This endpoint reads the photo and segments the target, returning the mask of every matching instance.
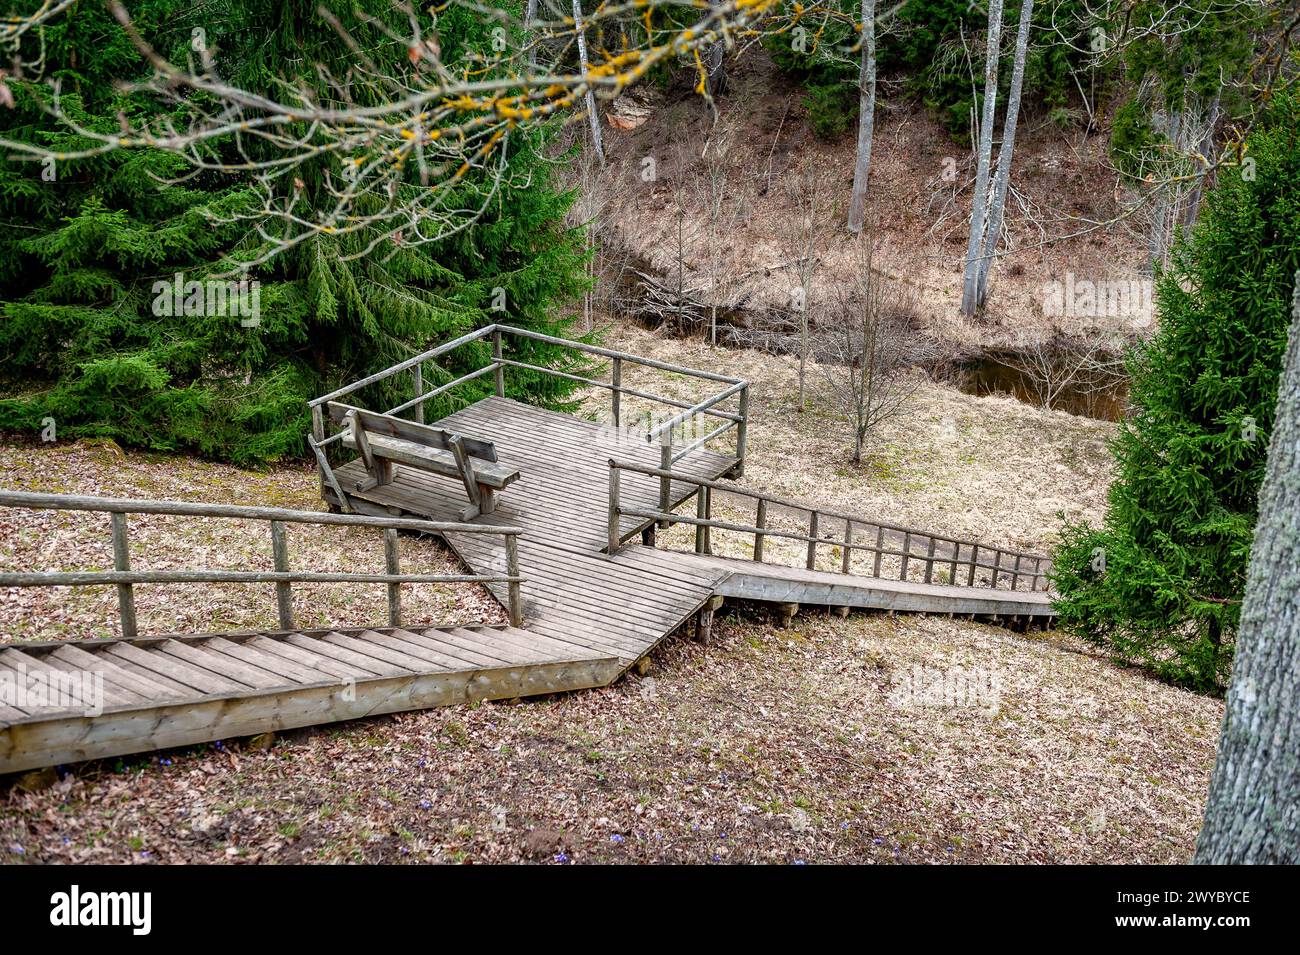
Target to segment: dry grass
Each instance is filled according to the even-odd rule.
[[[1115,424],[1027,406],[1007,396],[973,397],[946,386],[924,381],[901,415],[886,423],[871,441],[864,467],[851,464],[851,426],[816,394],[822,378],[815,364],[807,373],[813,395],[805,412],[797,412],[797,375],[792,361],[752,351],[713,347],[698,339],[667,340],[643,330],[620,324],[603,329],[605,343],[620,350],[746,378],[751,382],[749,447],[743,484],[779,496],[892,523],[917,527],[1042,554],[1053,548],[1059,528],[1058,511],[1073,519],[1101,519],[1113,464],[1105,446]],[[623,384],[665,396],[697,401],[711,392],[706,382],[624,365]],[[590,397],[583,411],[595,417],[608,411],[607,392]],[[753,521],[752,504],[730,516]],[[731,450],[729,434],[719,441],[719,450]]]

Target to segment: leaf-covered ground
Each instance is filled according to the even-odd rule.
[[[676,635],[657,650],[648,676],[628,676],[611,688],[534,701],[456,707],[289,733],[265,749],[239,741],[65,768],[48,789],[0,791],[0,859],[12,862],[326,861],[749,862],[1181,862],[1191,855],[1223,705],[1115,666],[1062,634],[1020,634],[959,620],[801,613],[790,630],[777,630],[762,607],[726,607],[709,648]],[[849,466],[841,425],[823,409],[794,413],[789,370],[770,359],[622,331],[613,336],[624,347],[693,365],[739,371],[755,381],[748,484],[860,513],[1040,550],[1051,546],[1056,511],[1098,517],[1109,475],[1104,443],[1113,426],[925,385],[906,414],[883,430],[864,469]],[[37,490],[200,499],[318,508],[314,475],[296,467],[253,473],[180,458],[125,454],[110,445],[0,445],[0,485]],[[274,625],[271,590],[140,588],[141,622],[150,632]],[[0,513],[0,562],[9,567],[106,566],[108,555],[104,522],[72,515],[34,520]],[[77,589],[56,599],[36,591],[0,591],[0,625],[9,641],[112,633],[113,594]],[[270,545],[245,533],[140,521],[141,561],[265,567]],[[499,612],[489,597],[462,585],[409,594],[405,604],[431,620],[485,618]],[[364,539],[329,530],[300,540],[313,563],[352,568],[375,559]],[[382,620],[383,588],[370,595],[322,598],[320,613],[342,623]],[[435,545],[406,540],[403,551],[413,567],[454,567]],[[633,384],[673,387],[666,377]]]
[[[648,677],[630,676],[611,688],[542,701],[449,708],[290,734],[266,752],[232,744],[81,767],[46,792],[10,794],[0,814],[0,849],[9,861],[244,861],[833,862],[1180,862],[1188,859],[1197,829],[1221,713],[1219,702],[1155,683],[1064,645],[978,625],[936,619],[811,615],[780,632],[760,616],[728,614],[713,647],[676,639],[659,651]],[[949,707],[915,689],[917,673],[968,673],[986,692],[971,706]]]

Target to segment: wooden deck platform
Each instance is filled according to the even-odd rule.
[[[658,464],[659,447],[593,422],[493,396],[437,422],[437,426],[494,442],[500,462],[521,472],[521,478],[500,494],[496,511],[472,522],[524,527],[518,554],[527,582],[523,589],[525,630],[565,643],[577,653],[616,656],[625,669],[690,617],[713,595],[726,570],[683,565],[671,553],[647,548],[639,560],[622,551],[612,559],[601,552],[607,539],[608,459],[614,457]],[[456,480],[399,466],[394,483],[350,495],[352,506],[364,512],[453,518],[464,505],[464,491]],[[446,534],[447,543],[475,573],[503,573],[505,555],[495,543],[473,534]],[[698,450],[679,463],[682,472],[705,478],[719,477],[735,467],[734,457]],[[634,492],[646,506],[658,504],[658,483],[645,481]],[[365,476],[356,460],[336,470],[345,487]],[[675,482],[672,501],[679,504],[693,492],[693,487]],[[634,536],[645,522],[627,520],[624,535]],[[504,597],[504,587],[490,585],[498,597]]]

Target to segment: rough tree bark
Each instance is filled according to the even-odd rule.
[[[861,232],[865,216],[866,195],[870,169],[874,126],[874,113],[876,93],[876,80],[875,19],[876,0],[862,0],[861,6],[862,24],[862,44],[859,83],[859,115],[857,153],[848,219],[848,229],[855,233]]]
[[[1016,134],[1033,8],[1033,0],[1024,0],[1019,21],[1012,76],[1009,91],[990,216],[977,269],[976,292],[976,308],[982,307],[986,299],[988,278],[998,243],[1006,204]]]
[[[600,119],[596,107],[593,90],[588,88],[585,99],[590,122],[594,147],[602,168],[605,164]],[[588,71],[588,61],[585,34],[585,30],[582,24],[582,12],[580,0],[572,0],[572,4],[581,70],[584,77]]]
[[[1002,0],[989,0],[983,111],[979,134],[976,181],[972,199],[972,212],[963,286],[962,313],[968,317],[974,316],[977,307],[976,298],[977,269],[983,244],[994,121],[996,113],[996,105],[1003,5]]]
[[[1260,494],[1260,511],[1252,550],[1232,678],[1218,753],[1194,862],[1216,864],[1299,863],[1300,859],[1300,275],[1297,271],[1296,298],[1265,477]]]

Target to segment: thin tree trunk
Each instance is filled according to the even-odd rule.
[[[537,10],[538,0],[527,0],[524,22],[524,28],[529,44],[529,62],[530,70],[535,69],[536,65],[536,47],[533,43],[532,29],[532,25],[536,18]]]
[[[1232,677],[1218,753],[1194,862],[1215,864],[1300,863],[1300,275],[1299,271],[1289,344],[1279,391],[1276,419],[1269,450],[1267,470],[1259,500],[1260,511],[1253,544]]]
[[[585,96],[586,107],[588,111],[594,147],[602,167],[605,165],[600,119],[596,107],[593,90],[589,87]],[[588,62],[585,32],[582,22],[581,0],[572,0],[572,4],[581,70],[585,79],[588,73]]]
[[[982,307],[986,299],[988,277],[999,240],[1007,196],[1016,134],[1033,8],[1033,0],[1024,0],[1022,5],[1015,49],[1013,72],[1010,85],[990,218],[978,266],[976,296],[976,307]]]
[[[874,130],[874,115],[876,91],[875,16],[876,0],[862,0],[862,46],[859,83],[859,115],[857,153],[848,219],[848,229],[855,233],[861,232],[863,226]]]
[[[726,76],[724,68],[725,40],[719,39],[710,44],[706,52],[705,60],[708,94],[710,98],[718,96],[726,89]],[[709,0],[709,7],[716,6],[721,0]]]
[[[983,246],[994,121],[995,120],[1003,6],[1002,0],[990,0],[988,15],[983,113],[979,135],[976,182],[972,199],[972,214],[963,286],[962,311],[968,318],[976,313],[976,285],[979,257]]]
[[[1208,164],[1214,143],[1214,134],[1221,112],[1221,88],[1215,95],[1206,119],[1206,128],[1198,147],[1199,156],[1207,160],[1207,167],[1195,181],[1183,210],[1182,225],[1189,230],[1196,221],[1203,196],[1208,173]]]

